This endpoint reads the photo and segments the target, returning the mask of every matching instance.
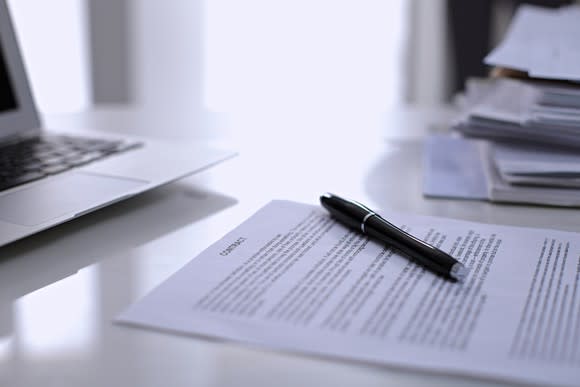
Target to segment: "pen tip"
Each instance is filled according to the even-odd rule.
[[[459,262],[456,262],[452,267],[450,271],[450,276],[455,279],[459,282],[464,282],[469,273],[469,269]]]

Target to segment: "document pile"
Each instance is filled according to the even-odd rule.
[[[519,143],[524,142],[532,142],[569,147],[580,147],[580,86],[558,86],[550,84],[506,78],[485,80],[472,80],[468,81],[465,94],[461,97],[459,101],[463,114],[454,127],[465,135],[497,140],[508,140]]]
[[[555,10],[523,5],[518,11],[504,41],[485,58],[486,63],[527,73],[527,77],[522,79],[508,78],[472,79],[467,82],[465,92],[456,99],[462,112],[452,127],[463,136],[458,138],[440,137],[430,139],[427,143],[425,178],[425,195],[485,199],[494,201],[517,202],[565,206],[580,206],[580,82],[580,46],[571,41],[580,38],[580,7],[567,7]]]

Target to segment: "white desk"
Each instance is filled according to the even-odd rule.
[[[580,232],[580,210],[490,204],[483,202],[426,199],[421,194],[421,139],[430,120],[440,121],[447,116],[444,110],[420,111],[395,111],[379,119],[275,118],[250,119],[235,117],[206,130],[188,131],[195,123],[190,117],[112,109],[60,117],[47,117],[49,125],[71,127],[82,126],[170,136],[178,138],[199,137],[221,144],[229,144],[239,150],[239,156],[200,174],[94,213],[72,222],[0,249],[0,386],[26,387],[39,386],[272,386],[389,386],[430,384],[443,386],[488,385],[488,381],[429,374],[262,350],[234,344],[173,335],[113,325],[110,320],[128,305],[151,290],[196,255],[273,198],[316,203],[320,194],[329,191],[356,198],[374,208],[385,208],[486,222],[556,228]]]

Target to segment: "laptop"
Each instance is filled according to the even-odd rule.
[[[119,136],[65,134],[43,129],[34,103],[6,1],[0,0],[0,246],[9,243],[172,181],[205,169],[233,156],[231,151],[212,149],[204,144],[176,144],[130,138]]]

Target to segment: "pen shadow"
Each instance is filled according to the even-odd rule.
[[[159,238],[187,225],[234,205],[237,201],[230,197],[202,190],[177,182],[112,205],[32,236],[0,248],[0,302],[9,303],[16,299],[67,277],[86,267],[114,254],[143,244]]]

